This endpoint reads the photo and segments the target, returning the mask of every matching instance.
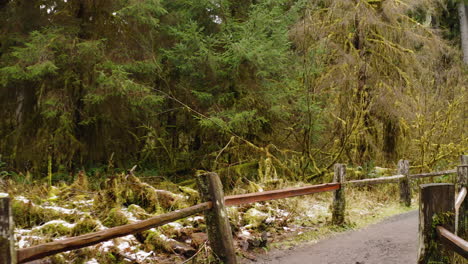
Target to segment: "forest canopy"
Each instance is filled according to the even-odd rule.
[[[0,0],[0,170],[45,172],[49,163],[55,171],[67,171],[113,164],[121,169],[135,164],[169,175],[187,175],[197,169],[223,171],[230,168],[237,172],[248,169],[255,178],[278,176],[298,180],[319,179],[336,161],[364,166],[371,163],[382,165],[395,164],[400,157],[410,159],[414,167],[424,169],[441,167],[468,150],[467,118],[466,113],[468,77],[461,49],[457,1],[394,0],[196,0]]]

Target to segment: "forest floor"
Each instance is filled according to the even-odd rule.
[[[277,263],[284,263],[293,264],[297,263],[320,264],[398,264],[415,263],[417,255],[418,225],[418,215],[416,210],[388,218],[380,223],[374,224],[360,230],[348,231],[318,242],[314,244],[308,243],[293,247],[275,249],[265,254],[257,256],[256,260],[244,263],[274,264]]]

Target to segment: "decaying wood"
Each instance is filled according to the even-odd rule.
[[[23,263],[59,253],[81,248],[89,246],[115,238],[137,233],[172,222],[176,220],[190,216],[194,214],[199,213],[211,208],[212,204],[210,202],[206,202],[194,206],[178,210],[168,213],[156,216],[149,219],[126,225],[112,228],[97,232],[66,239],[18,250],[17,254],[19,263]]]
[[[215,173],[210,172],[198,176],[198,184],[202,200],[206,202],[211,201],[213,205],[211,209],[205,211],[205,218],[208,236],[209,237],[210,245],[216,255],[222,263],[231,264],[236,264],[237,260],[234,247],[234,243],[231,229],[228,216],[226,212],[223,187],[218,175]]]
[[[449,264],[453,257],[453,251],[450,250],[444,247],[439,239],[435,239],[436,230],[434,225],[440,225],[452,232],[454,231],[455,216],[454,199],[454,185],[441,183],[437,184],[424,184],[420,186],[419,220],[419,237],[418,264],[439,263]]]
[[[345,189],[343,184],[339,190],[335,190],[333,203],[332,216],[332,223],[335,225],[343,225],[345,220],[345,210],[346,204],[345,193]],[[334,183],[341,183],[345,182],[346,178],[346,164],[335,164],[334,171]]]
[[[406,205],[404,206],[410,207],[411,205],[411,188],[409,176],[409,161],[407,160],[399,160],[398,165],[398,174],[404,175],[406,177],[401,178],[399,183],[400,187],[400,203]]]

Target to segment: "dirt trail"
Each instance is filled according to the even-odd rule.
[[[273,250],[265,255],[259,257],[256,262],[248,262],[246,263],[285,264],[409,264],[416,263],[418,238],[418,215],[416,210],[389,218],[377,224],[372,225],[360,230],[346,232],[335,236],[312,245],[304,245],[288,250]]]

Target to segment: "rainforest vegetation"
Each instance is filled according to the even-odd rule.
[[[236,194],[332,181],[334,163],[347,163],[349,179],[391,175],[399,159],[409,159],[414,173],[452,168],[459,163],[457,156],[468,153],[468,17],[468,2],[459,0],[0,0],[0,196],[10,195],[15,223],[16,248],[24,248],[134,222],[201,202],[194,176],[201,171],[217,171],[227,194]],[[347,188],[346,223],[338,228],[330,223],[331,192],[287,200],[229,207],[228,214],[239,254],[248,257],[248,249],[263,247],[284,231],[310,240],[341,230],[362,226],[388,215],[411,209],[398,205],[398,185],[387,184],[374,188]],[[202,263],[217,263],[206,242],[204,218],[198,215],[132,235],[50,257],[50,263]],[[433,181],[454,181],[454,177],[442,176]]]
[[[18,173],[27,171],[39,179],[50,173],[60,175],[101,167],[128,168],[138,163],[140,169],[150,169],[160,176],[188,178],[196,169],[241,174],[254,180],[266,177],[280,177],[290,180],[319,180],[336,161],[365,166],[370,164],[393,165],[402,157],[412,160],[412,167],[422,170],[443,166],[467,150],[468,138],[466,130],[467,70],[463,57],[460,28],[466,27],[466,10],[461,2],[449,0],[364,0],[235,0],[0,0],[0,171]]]

